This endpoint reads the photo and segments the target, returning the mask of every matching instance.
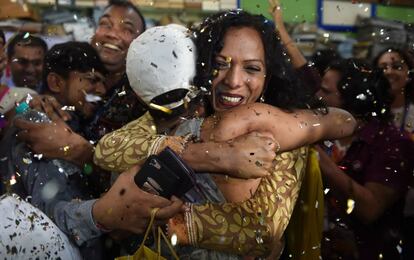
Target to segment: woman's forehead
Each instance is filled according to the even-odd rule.
[[[386,60],[397,61],[402,61],[403,59],[403,58],[400,54],[400,53],[393,51],[389,51],[391,52],[386,52],[380,56],[379,62]]]
[[[258,32],[254,28],[246,27],[235,27],[231,28],[225,33],[223,41],[223,47],[221,53],[226,52],[236,53],[241,55],[245,55],[264,56],[264,46],[261,38]]]

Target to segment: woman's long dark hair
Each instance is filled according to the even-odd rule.
[[[405,100],[410,101],[408,102],[414,103],[414,82],[412,74],[413,74],[414,66],[414,58],[407,52],[401,49],[395,48],[387,48],[383,50],[374,58],[373,62],[373,66],[378,68],[378,63],[380,58],[386,53],[397,53],[407,66],[409,71],[409,75],[410,81],[406,84],[404,93],[405,95]]]
[[[321,103],[317,101],[311,89],[307,89],[296,74],[291,65],[287,60],[287,55],[284,51],[283,47],[272,23],[261,15],[253,15],[247,12],[238,9],[235,10],[220,12],[209,17],[195,30],[194,36],[198,54],[197,69],[197,73],[194,81],[195,85],[204,87],[208,90],[211,90],[213,77],[213,71],[215,68],[215,56],[222,50],[224,43],[223,39],[227,31],[231,28],[249,27],[255,29],[260,35],[264,46],[266,69],[266,78],[263,95],[265,103],[285,109],[304,108],[314,108],[321,107]]]

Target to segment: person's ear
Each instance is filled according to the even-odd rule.
[[[55,72],[52,72],[48,74],[46,79],[47,81],[47,85],[49,90],[54,93],[61,93],[65,87],[66,83],[66,80]]]

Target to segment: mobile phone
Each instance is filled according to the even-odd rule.
[[[181,197],[193,187],[195,183],[194,172],[173,150],[167,147],[157,155],[151,155],[145,162],[142,168],[134,177],[135,183],[142,189],[148,192],[164,197],[169,198],[173,195]]]
[[[173,171],[176,176],[178,176],[179,180],[178,186],[176,190],[174,196],[181,197],[193,187],[195,183],[195,174],[192,168],[187,165],[173,150],[168,147],[166,147],[158,156],[165,165],[172,171]]]
[[[143,190],[150,193],[167,198],[171,198],[175,190],[178,185],[179,179],[156,155],[151,155],[145,162],[139,172],[135,175],[134,180],[137,186]]]

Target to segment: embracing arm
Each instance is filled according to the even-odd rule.
[[[222,113],[217,116],[208,119],[204,125],[202,133],[202,137],[218,141],[231,139],[239,135],[254,131],[258,131],[264,133],[268,133],[280,144],[280,151],[287,151],[305,145],[314,143],[321,140],[342,138],[352,134],[356,125],[355,119],[347,112],[341,109],[335,108],[329,108],[329,113],[325,114],[311,110],[298,110],[291,112],[287,112],[276,107],[260,103],[253,103],[255,104],[241,106]]]
[[[259,135],[249,134],[232,141],[219,143],[213,142],[195,143],[191,142],[187,142],[188,137],[178,136],[173,136],[157,135],[153,119],[149,114],[145,115],[121,128],[104,136],[99,142],[96,147],[94,157],[94,163],[104,169],[117,172],[121,172],[135,165],[143,162],[149,155],[158,153],[168,146],[183,158],[194,170],[199,171],[223,173],[235,173],[237,177],[249,178],[250,177],[259,177],[268,175],[268,171],[272,165],[275,145],[273,141]],[[262,167],[258,167],[253,163],[257,161],[262,162]]]
[[[100,139],[96,147],[94,157],[94,163],[103,169],[116,172],[121,172],[132,167],[132,166],[143,163],[149,155],[158,153],[164,148],[168,146],[178,153],[181,153],[186,142],[185,137],[177,136],[156,135],[156,127],[153,119],[148,112],[141,117],[133,121],[121,128],[117,130],[107,134]]]
[[[348,198],[353,199],[355,203],[352,214],[361,221],[367,224],[372,223],[383,215],[384,211],[388,209],[396,202],[403,192],[403,187],[407,180],[407,171],[404,165],[404,155],[400,154],[401,146],[389,147],[390,152],[384,151],[376,155],[374,159],[365,167],[365,171],[369,171],[373,174],[366,173],[364,177],[368,180],[363,186],[355,181],[336,165],[328,155],[320,148],[318,148],[321,169],[323,176],[334,193],[338,194],[345,206]],[[390,173],[380,173],[378,171],[387,171]],[[390,153],[394,153],[394,156],[390,156]],[[382,176],[380,178],[372,176]]]

